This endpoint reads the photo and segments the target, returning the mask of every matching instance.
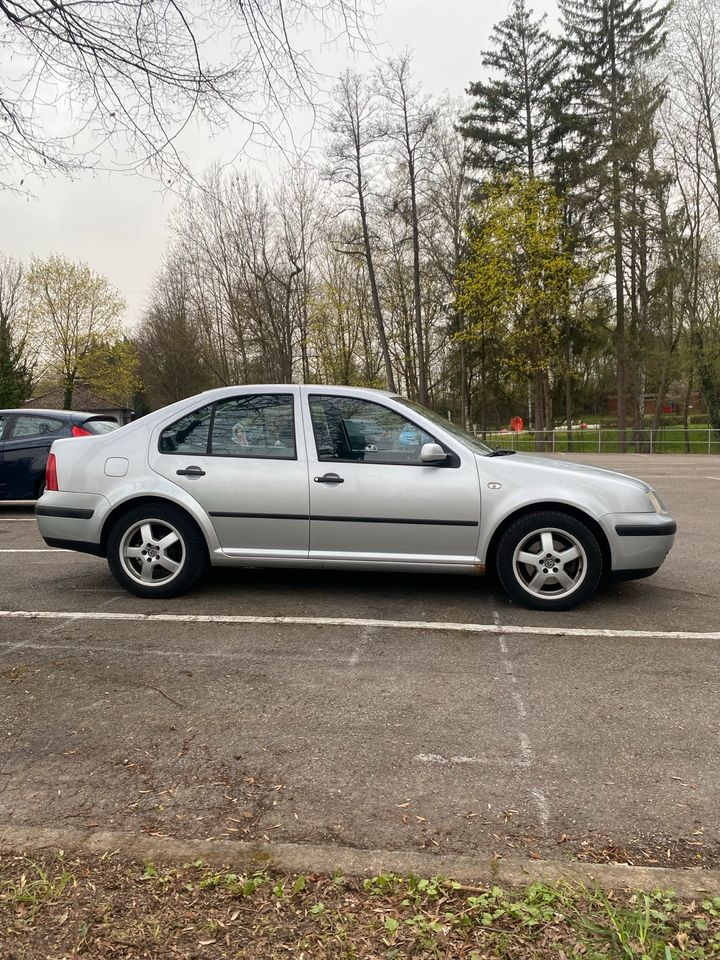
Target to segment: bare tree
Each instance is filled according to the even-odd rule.
[[[203,361],[205,352],[200,329],[193,314],[187,264],[177,257],[171,257],[156,280],[148,308],[133,337],[140,361],[140,371],[148,402],[153,409],[220,384]]]
[[[442,299],[452,313],[449,325],[453,334],[458,334],[460,401],[460,415],[463,426],[469,425],[471,408],[470,391],[472,372],[468,367],[469,348],[462,336],[465,326],[465,318],[457,307],[457,286],[465,242],[465,226],[472,185],[468,172],[467,156],[464,138],[456,126],[456,120],[462,104],[446,99],[439,104],[430,142],[432,161],[432,174],[425,187],[425,202],[429,215],[423,226],[424,236],[428,259],[443,282]]]
[[[184,168],[176,147],[178,136],[196,116],[217,124],[233,113],[248,120],[254,129],[270,130],[269,113],[295,103],[312,104],[315,77],[311,62],[299,49],[303,29],[311,22],[329,31],[342,31],[352,42],[366,42],[363,24],[365,9],[374,5],[374,0],[211,0],[199,5],[180,0],[162,4],[131,0],[0,0],[0,45],[9,55],[0,78],[0,186],[20,187],[30,170],[41,174],[52,169],[66,172],[98,162],[96,150],[106,143],[129,158],[127,163],[150,166],[164,175],[175,176]],[[59,128],[55,112],[60,107],[64,124]]]
[[[282,244],[285,259],[297,272],[293,274],[294,306],[301,364],[301,380],[307,383],[311,378],[310,357],[308,350],[311,302],[314,285],[314,265],[322,239],[328,230],[328,208],[320,199],[321,187],[317,172],[301,162],[294,165],[275,192],[275,207],[281,220]]]
[[[371,168],[369,154],[376,149],[380,133],[378,126],[379,103],[366,79],[348,71],[342,77],[336,89],[330,123],[330,130],[334,137],[329,153],[330,167],[329,175],[332,182],[340,186],[345,200],[359,222],[361,235],[355,249],[359,249],[365,261],[371,291],[372,303],[378,338],[385,366],[387,385],[390,390],[396,391],[395,379],[376,273],[374,245],[372,241],[369,206],[375,172]]]
[[[390,59],[379,71],[379,89],[385,104],[385,136],[396,148],[394,153],[402,172],[403,192],[396,200],[397,209],[407,208],[405,214],[412,244],[413,298],[413,316],[417,355],[418,400],[425,405],[428,401],[428,370],[422,309],[419,193],[428,177],[429,152],[425,149],[430,138],[435,116],[428,98],[422,95],[419,88],[412,80],[410,54],[406,52],[397,58]]]

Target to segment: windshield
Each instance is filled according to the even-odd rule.
[[[476,453],[487,455],[493,452],[492,448],[478,440],[475,436],[459,426],[418,403],[396,395],[393,399],[423,416],[457,438],[466,446]]]

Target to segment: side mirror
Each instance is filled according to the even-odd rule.
[[[444,462],[447,458],[447,454],[443,448],[437,443],[425,443],[422,447],[420,453],[420,458],[421,462],[430,464]]]

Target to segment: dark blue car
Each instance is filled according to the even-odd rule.
[[[105,433],[117,428],[118,424],[115,420],[106,416],[74,411],[16,409],[12,410],[0,410],[0,500],[35,500],[41,495],[45,480],[45,471],[49,450],[54,440],[74,436],[79,437]]]

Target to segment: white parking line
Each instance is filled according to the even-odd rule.
[[[0,618],[21,619],[53,619],[131,621],[153,623],[198,623],[276,625],[280,624],[361,627],[504,635],[532,635],[562,637],[644,638],[675,640],[720,640],[720,632],[637,630],[527,625],[480,624],[456,622],[396,620],[334,617],[274,616],[179,614],[145,614],[138,612],[80,611],[44,611],[0,610]]]
[[[451,756],[447,757],[439,754],[417,754],[413,759],[418,763],[442,765],[482,765],[497,764],[504,767],[519,768],[526,768],[530,764],[524,760],[517,760],[513,758],[501,757],[493,758],[473,756]]]
[[[0,553],[5,554],[7,553],[11,554],[24,553],[49,553],[70,552],[74,552],[61,548],[0,548]]]

